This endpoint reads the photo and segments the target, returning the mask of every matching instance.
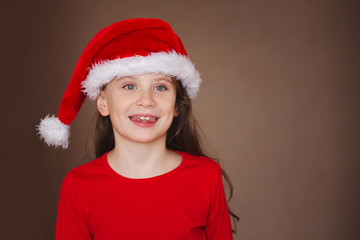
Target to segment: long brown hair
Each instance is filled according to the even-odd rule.
[[[192,112],[192,106],[191,101],[181,81],[172,78],[176,88],[176,101],[175,105],[178,112],[178,117],[175,117],[167,133],[166,147],[169,149],[181,151],[195,155],[209,157],[205,154],[199,134],[200,128]],[[101,156],[115,147],[115,139],[112,124],[109,116],[104,117],[98,111],[95,128],[95,153],[97,158]],[[222,175],[229,187],[229,196],[227,201],[229,202],[233,194],[233,186],[229,177],[223,168],[221,168]],[[229,212],[234,223],[234,227],[232,231],[236,234],[236,222],[239,221],[239,217],[229,208]],[[211,158],[215,161],[219,163],[219,159]]]

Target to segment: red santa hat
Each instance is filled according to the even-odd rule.
[[[138,19],[129,19],[115,23],[99,31],[88,44],[79,58],[72,76],[63,96],[59,108],[57,117],[49,115],[43,119],[37,127],[41,138],[50,146],[67,148],[70,128],[69,125],[75,118],[87,96],[92,100],[96,100],[100,92],[101,87],[105,85],[114,79],[126,76],[146,74],[149,73],[159,73],[172,76],[181,81],[191,99],[195,98],[200,86],[201,80],[200,75],[189,58],[181,40],[173,31],[169,24],[159,19],[148,19],[140,18]]]

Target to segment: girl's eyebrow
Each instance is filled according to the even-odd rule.
[[[136,75],[132,75],[130,76],[126,76],[113,79],[117,82],[117,83],[122,84],[122,82],[127,81],[136,81],[136,82],[140,80]],[[166,75],[162,76],[153,76],[155,77],[154,80],[155,82],[159,82],[163,81],[168,83],[169,84],[173,84],[173,82],[172,78]]]
[[[158,78],[157,76],[155,80],[159,80],[157,81],[164,80],[170,82],[172,82],[172,79],[170,77],[166,76],[158,76]]]
[[[121,82],[127,80],[131,80],[135,81],[136,79],[131,76],[124,76],[126,77],[121,77],[113,79],[117,82]]]
[[[117,80],[121,80],[129,78],[130,79],[134,80],[136,79],[132,76],[126,76],[122,77],[119,77],[115,79]]]

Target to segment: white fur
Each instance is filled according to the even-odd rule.
[[[70,131],[70,127],[67,125],[61,122],[57,117],[48,115],[43,120],[42,118],[40,123],[37,127],[37,129],[40,135],[40,138],[44,140],[49,146],[59,147],[60,146],[66,149],[68,146],[68,142]]]
[[[126,76],[146,74],[149,73],[161,73],[165,75],[173,76],[182,81],[182,83],[191,99],[194,99],[199,89],[202,80],[199,73],[191,62],[188,57],[181,55],[174,51],[170,52],[163,52],[153,53],[147,56],[136,56],[124,58],[119,58],[114,60],[101,62],[96,64],[91,67],[86,78],[82,83],[83,92],[92,100],[96,100],[100,92],[100,88],[114,79]]]

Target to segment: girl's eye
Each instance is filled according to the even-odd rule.
[[[127,84],[123,87],[126,89],[130,90],[134,90],[135,89],[135,85],[131,84]]]
[[[155,90],[162,91],[166,90],[166,87],[161,85],[160,86],[156,86],[155,89]]]

